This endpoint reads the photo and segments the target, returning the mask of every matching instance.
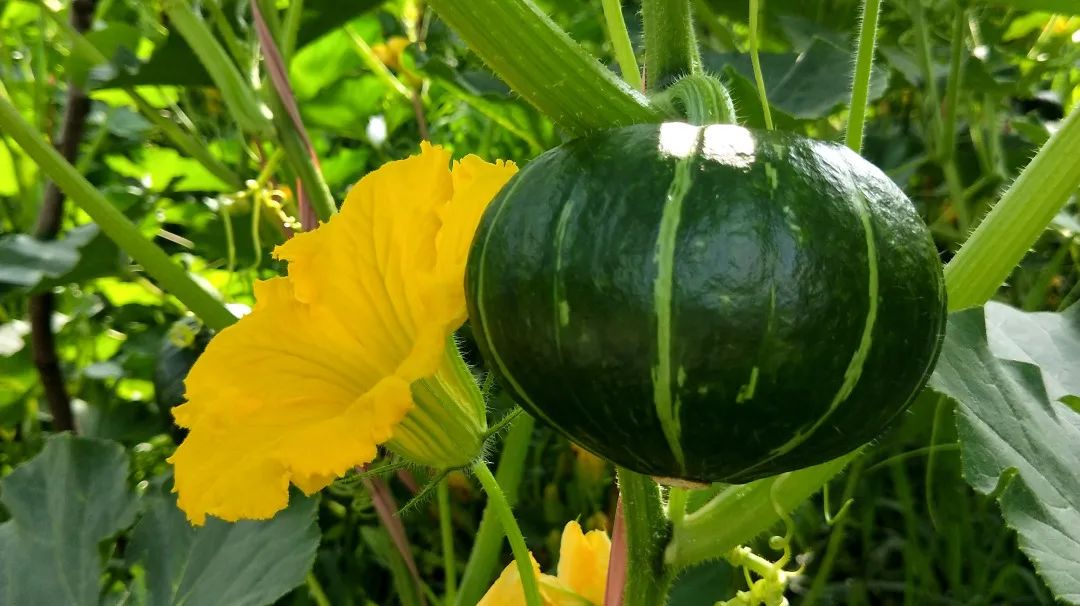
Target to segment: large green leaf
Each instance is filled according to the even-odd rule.
[[[173,149],[164,147],[147,146],[142,149],[138,162],[124,155],[110,155],[105,157],[105,163],[114,173],[139,180],[147,189],[157,192],[168,190],[180,192],[191,191],[228,191],[228,186],[197,161],[183,156]]]
[[[1034,364],[1040,366],[1049,397],[1055,401],[1067,395],[1080,395],[1080,305],[1075,305],[1062,313],[1027,313],[1010,306],[998,303],[991,303],[986,306],[987,328],[990,347],[994,354],[1000,358]]]
[[[60,434],[49,438],[43,451],[33,459],[19,467],[0,483],[3,501],[13,518],[0,526],[0,603],[13,605],[88,606],[98,603],[102,565],[98,544],[132,523],[136,503],[127,485],[128,457],[120,444]]]
[[[23,233],[0,238],[0,298],[15,293],[22,295],[45,291],[59,285],[83,281],[114,273],[119,266],[121,257],[117,246],[94,224],[87,224],[69,230],[62,239],[53,241],[41,241]]]
[[[1062,600],[1080,605],[1080,414],[1048,397],[1038,366],[999,358],[991,351],[987,336],[987,324],[982,307],[951,314],[942,355],[930,384],[933,389],[953,398],[958,404],[957,421],[965,481],[982,494],[996,494],[1006,523],[1018,532],[1020,545],[1052,591]]]
[[[847,84],[838,85],[837,74],[848,74],[853,59],[851,51],[821,37],[814,37],[804,52],[781,54],[761,53],[762,73],[770,106],[798,119],[816,119],[828,116],[838,107],[848,102],[850,94]],[[702,57],[709,71],[724,72],[729,65],[738,77],[751,86],[754,81],[752,64],[748,55],[742,54],[705,52]],[[870,94],[871,100],[879,98],[886,91],[888,72],[875,68],[872,74]]]
[[[316,520],[317,499],[304,497],[294,491],[289,507],[268,521],[243,521],[231,524],[211,517],[203,527],[193,528],[178,508],[168,486],[152,488],[148,497],[148,507],[134,531],[128,554],[129,561],[142,563],[146,571],[146,604],[150,606],[178,605],[193,606],[206,605],[252,606],[272,603],[302,582],[313,563],[320,536]]]

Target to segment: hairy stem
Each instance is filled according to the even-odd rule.
[[[487,496],[489,505],[493,506],[510,544],[521,580],[527,606],[542,606],[536,572],[532,564],[532,559],[519,526],[515,518],[510,504],[507,500],[499,484],[484,461],[479,461],[471,467],[474,473],[482,485]]]
[[[880,9],[880,0],[864,0],[856,62],[852,80],[852,90],[849,116],[845,138],[846,145],[857,153],[861,152],[870,81],[876,44],[877,28]]]
[[[759,56],[759,36],[758,31],[759,25],[760,9],[758,0],[749,0],[749,42],[751,59],[754,76],[766,127],[769,131],[774,128],[771,112]]]
[[[570,134],[584,134],[591,131],[636,123],[661,121],[662,115],[643,95],[598,62],[529,0],[432,0],[428,3],[448,25],[455,30],[476,54],[517,93],[539,109]]]
[[[651,478],[619,467],[618,477],[624,517],[627,547],[627,568],[623,605],[628,606],[652,606],[665,603],[670,577],[664,567],[663,550],[670,533],[668,522],[664,514],[659,486]]]
[[[661,90],[682,76],[700,73],[702,69],[701,59],[693,26],[690,0],[643,0],[642,5],[642,13],[645,48],[645,87],[650,90]]]
[[[620,0],[602,0],[602,5],[609,38],[623,78],[634,89],[639,90],[643,88],[640,69],[636,59],[623,15]]]
[[[460,606],[472,606],[478,602],[495,575],[503,539],[505,535],[495,512],[495,507],[489,502],[483,513],[459,587],[455,605]],[[524,465],[535,422],[529,414],[520,414],[513,422],[505,440],[496,473],[496,480],[503,489],[506,499],[511,506],[517,502],[519,488],[524,472]]]
[[[982,304],[990,299],[1054,217],[1080,187],[1080,141],[1080,110],[1074,107],[1070,114],[986,216],[945,269],[949,310],[958,310]]]

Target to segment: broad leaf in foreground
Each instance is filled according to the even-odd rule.
[[[132,523],[135,511],[133,496],[127,485],[128,465],[127,454],[119,444],[95,439],[77,438],[68,434],[59,434],[50,438],[39,455],[19,467],[0,483],[4,503],[13,518],[0,526],[0,604],[47,604],[51,606],[81,606],[98,604],[102,563],[98,544]]]
[[[147,606],[183,605],[190,606],[228,604],[232,606],[254,606],[272,603],[302,582],[313,563],[320,536],[316,521],[317,498],[305,498],[294,490],[288,508],[280,512],[272,520],[229,523],[211,517],[203,527],[193,528],[178,508],[169,482],[167,488],[155,487],[147,494],[148,506],[134,532],[128,555],[129,561],[142,563],[146,571]]]
[[[1004,304],[990,302],[986,307],[986,323],[990,350],[999,358],[1036,364],[1040,367],[1049,397],[1055,401],[1067,395],[1080,395],[1080,305],[1075,305],[1060,313],[1045,312],[1029,313]]]
[[[932,389],[956,399],[958,429],[965,480],[982,494],[996,494],[1006,523],[1018,532],[1020,546],[1053,592],[1066,603],[1080,604],[1080,414],[1048,397],[1039,368],[1025,363],[999,359],[989,348],[984,310],[980,308],[951,314],[941,359],[930,382]]]

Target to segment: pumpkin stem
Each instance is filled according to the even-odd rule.
[[[685,119],[695,125],[719,124],[735,124],[736,115],[731,96],[724,84],[714,77],[704,74],[692,74],[681,79],[668,88],[653,97],[653,102],[671,117]]]

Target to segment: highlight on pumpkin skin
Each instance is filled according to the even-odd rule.
[[[288,262],[288,275],[256,283],[254,310],[213,339],[186,378],[186,403],[173,410],[177,424],[190,432],[171,458],[179,504],[193,524],[201,525],[208,514],[227,520],[270,518],[287,505],[289,483],[312,495],[352,468],[374,460],[379,444],[402,445],[400,454],[415,455],[419,464],[450,468],[478,455],[486,422],[482,401],[450,402],[446,399],[480,397],[450,335],[465,321],[464,260],[483,209],[517,169],[512,162],[488,163],[472,155],[452,164],[448,150],[424,143],[419,155],[387,164],[361,179],[350,191],[340,213],[314,231],[298,235],[274,251],[275,257]],[[447,435],[400,430],[400,425],[413,417]],[[464,452],[471,443],[476,452]]]
[[[541,598],[545,606],[601,606],[604,602],[611,543],[607,534],[599,529],[584,533],[577,521],[569,521],[562,532],[559,560],[556,575],[541,574],[539,566],[534,559],[532,563],[539,583]],[[526,602],[516,562],[511,562],[476,606],[524,606]]]

